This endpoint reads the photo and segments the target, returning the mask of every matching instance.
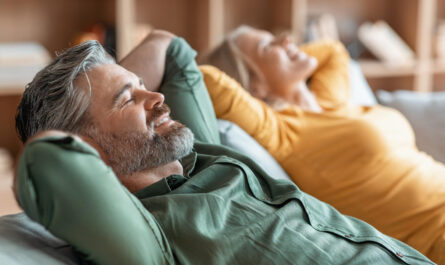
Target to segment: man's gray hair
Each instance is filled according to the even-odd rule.
[[[17,110],[16,119],[16,128],[23,143],[25,141],[40,131],[52,129],[63,130],[68,132],[79,133],[86,124],[87,110],[90,104],[91,96],[91,88],[77,87],[74,81],[84,73],[89,85],[87,71],[97,66],[104,64],[115,63],[115,61],[104,49],[97,41],[88,41],[73,47],[60,54],[54,61],[39,72],[27,86]]]

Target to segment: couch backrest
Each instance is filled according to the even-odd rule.
[[[71,246],[65,242],[55,237],[39,224],[31,220],[23,213],[0,217],[0,264],[17,265],[39,265],[43,264],[48,265],[74,264],[78,264],[79,262]]]

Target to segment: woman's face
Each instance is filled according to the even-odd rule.
[[[290,35],[282,35],[277,37],[266,31],[253,29],[241,34],[237,39],[237,44],[241,51],[257,69],[264,78],[263,82],[266,82],[266,86],[276,94],[285,96],[292,89],[296,83],[306,80],[313,72],[317,65],[316,59],[298,50],[298,49]]]

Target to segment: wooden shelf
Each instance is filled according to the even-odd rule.
[[[435,60],[432,65],[431,67],[431,71],[435,74],[445,74],[445,60]]]
[[[373,60],[359,60],[359,63],[365,77],[370,78],[398,77],[399,76],[411,76],[417,74],[417,68],[415,62],[411,65],[404,66],[392,65]]]
[[[0,87],[0,96],[7,96],[16,95],[20,95],[24,92],[25,88],[25,86],[17,86],[15,87]]]
[[[445,63],[437,62],[432,58],[433,33],[436,19],[445,13],[445,7],[439,0],[368,0],[364,1],[348,0],[279,0],[165,0],[161,2],[156,0],[96,0],[92,1],[76,0],[42,0],[37,2],[33,0],[0,0],[0,6],[5,7],[0,10],[0,41],[21,41],[34,40],[40,42],[53,54],[55,50],[62,50],[68,47],[76,33],[95,22],[101,21],[116,26],[117,55],[120,59],[136,45],[133,37],[138,23],[145,23],[157,28],[165,29],[185,38],[198,52],[203,52],[220,42],[225,34],[240,24],[247,24],[275,32],[284,31],[291,32],[299,42],[304,38],[305,30],[310,16],[327,12],[334,14],[338,21],[338,27],[344,27],[346,22],[352,21],[358,25],[366,21],[386,20],[416,53],[416,63],[410,66],[393,66],[373,61],[361,61],[360,63],[366,77],[374,79],[378,78],[414,76],[414,89],[426,91],[432,88],[432,75],[445,73]],[[19,93],[23,90],[9,89]],[[21,28],[25,31],[16,31],[15,28]],[[402,8],[405,12],[396,12]],[[59,20],[65,23],[54,23]],[[9,25],[17,25],[13,29]]]
[[[63,50],[69,47],[78,33],[85,30],[94,23],[102,22],[113,26],[115,21],[115,0],[41,0],[37,1],[33,0],[0,0],[0,41],[4,42],[31,41],[39,42],[54,56],[55,52]]]
[[[37,72],[42,69],[46,65],[26,65],[22,66],[12,66],[8,67],[0,66],[0,95],[21,95],[25,89],[25,86],[30,82],[31,82]]]

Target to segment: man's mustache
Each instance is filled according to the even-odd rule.
[[[150,112],[150,115],[147,120],[147,125],[149,125],[152,129],[154,126],[154,122],[160,117],[166,113],[170,113],[171,112],[170,108],[165,104],[163,104],[159,106],[155,106]]]

